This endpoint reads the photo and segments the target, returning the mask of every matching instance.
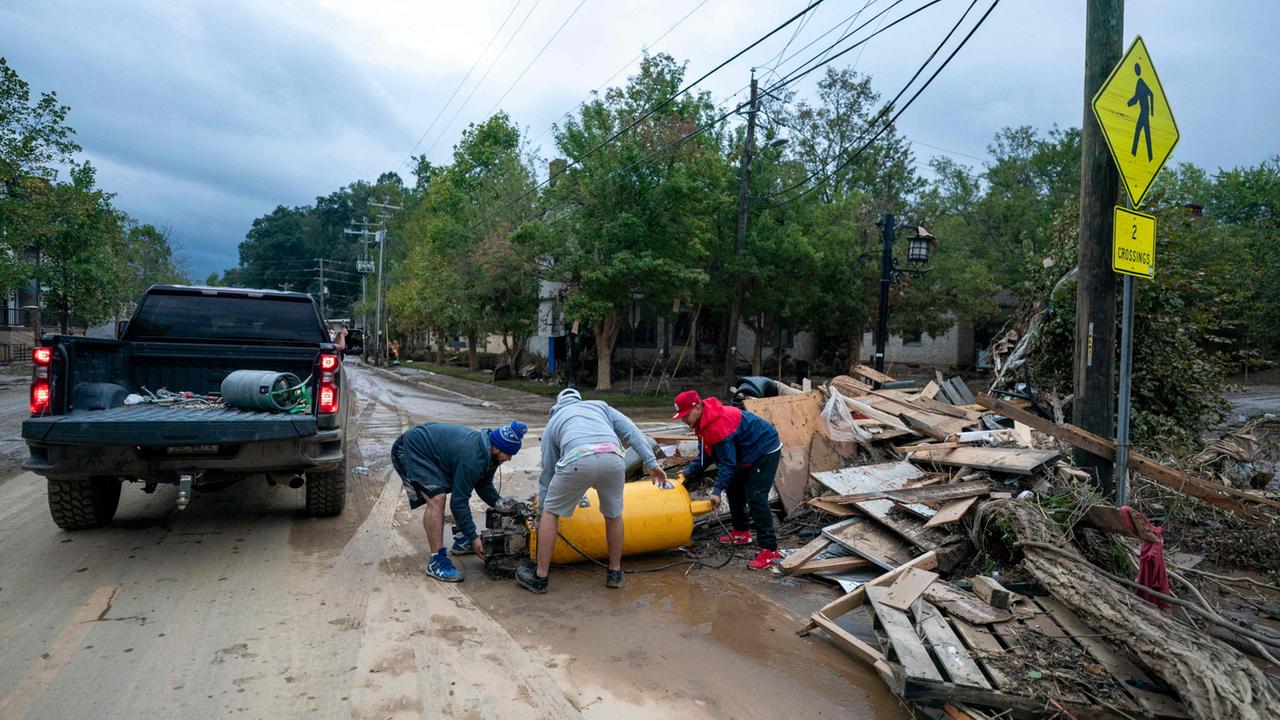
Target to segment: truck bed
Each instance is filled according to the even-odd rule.
[[[311,415],[259,412],[227,408],[198,409],[149,405],[135,405],[102,410],[75,411],[67,414],[32,418],[22,424],[23,439],[36,442],[58,444],[153,446],[180,446],[198,444],[233,444],[294,439],[317,435],[316,418]]]

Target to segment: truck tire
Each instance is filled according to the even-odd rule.
[[[305,484],[307,515],[314,517],[331,517],[340,515],[344,509],[346,484],[346,459],[338,467],[328,471],[311,473],[307,473]]]
[[[51,515],[56,525],[65,530],[80,530],[100,527],[110,522],[117,509],[121,491],[122,482],[107,475],[65,480],[47,480],[48,503]]]

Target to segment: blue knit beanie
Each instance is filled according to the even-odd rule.
[[[505,453],[514,456],[521,449],[522,439],[527,430],[527,424],[517,420],[505,426],[491,429],[489,435],[492,446]]]

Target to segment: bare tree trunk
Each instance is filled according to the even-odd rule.
[[[445,361],[445,336],[443,328],[439,327],[432,330],[435,341],[435,360],[437,365],[443,365]]]
[[[860,356],[861,344],[863,335],[860,333],[851,334],[848,338],[849,366],[849,374],[853,374],[856,366],[860,364]]]
[[[759,315],[751,326],[754,338],[751,365],[751,369],[752,375],[758,376],[762,374],[763,362],[763,353],[764,347],[767,337],[767,320],[763,315]]]
[[[621,327],[621,321],[616,312],[611,312],[595,324],[594,332],[597,355],[597,390],[611,390],[611,377],[612,351]]]
[[[468,332],[467,340],[468,344],[468,370],[474,372],[479,370],[479,363],[477,351],[477,336],[476,331],[472,330]]]

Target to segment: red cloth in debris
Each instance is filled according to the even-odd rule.
[[[1139,569],[1136,582],[1147,588],[1169,596],[1170,588],[1163,551],[1162,528],[1155,526],[1130,506],[1124,506],[1118,509],[1131,531],[1138,535],[1138,530],[1133,516],[1137,516],[1156,537],[1156,542],[1143,540],[1140,552]],[[1170,605],[1167,601],[1145,592],[1136,591],[1139,597],[1152,603],[1163,609]]]

